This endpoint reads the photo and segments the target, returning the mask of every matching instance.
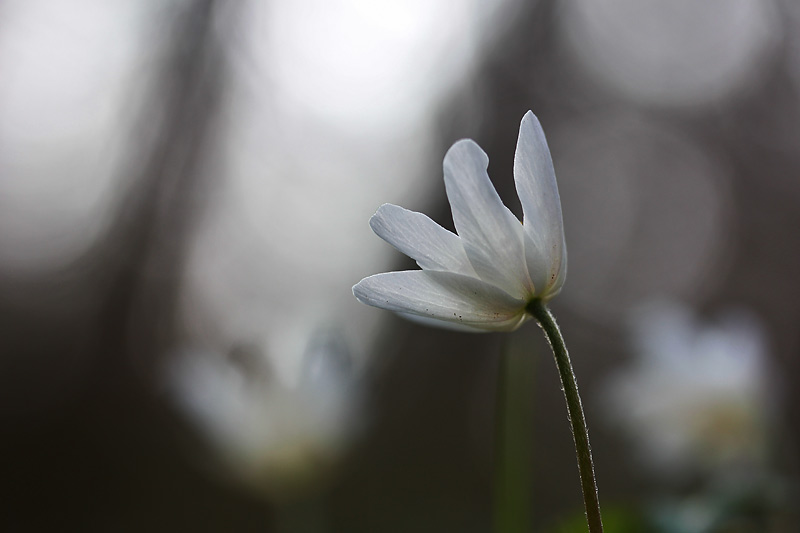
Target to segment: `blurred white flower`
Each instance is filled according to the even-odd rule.
[[[226,463],[240,479],[275,497],[285,497],[309,488],[325,476],[340,457],[355,435],[360,398],[359,389],[353,377],[348,356],[336,339],[327,337],[313,344],[306,355],[304,372],[297,386],[289,386],[281,382],[269,367],[268,359],[253,349],[238,347],[225,357],[215,352],[187,352],[177,357],[169,375],[171,388],[175,393],[177,402],[191,420],[205,432]]]
[[[653,304],[637,313],[632,333],[637,360],[611,377],[606,390],[612,415],[621,422],[638,443],[643,460],[651,466],[677,475],[697,469],[712,470],[735,466],[759,466],[767,451],[768,423],[772,413],[775,386],[768,371],[764,336],[753,316],[742,313],[729,314],[713,325],[700,325],[689,309],[673,304]]]
[[[389,204],[382,205],[369,222],[376,234],[416,261],[422,270],[377,274],[364,279],[352,288],[358,301],[377,307],[397,312],[403,316],[433,325],[478,331],[511,331],[530,318],[525,306],[534,299],[549,300],[560,291],[566,276],[566,256],[561,207],[552,161],[543,131],[537,118],[530,111],[522,118],[514,165],[515,184],[523,207],[524,220],[522,224],[502,202],[487,174],[488,157],[474,141],[466,139],[455,143],[444,157],[444,180],[458,236],[446,230],[424,215]]]

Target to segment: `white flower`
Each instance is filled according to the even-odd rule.
[[[455,143],[445,155],[443,167],[446,190],[458,236],[445,229],[424,215],[389,204],[382,205],[369,222],[377,235],[416,261],[422,270],[384,273],[367,277],[353,287],[354,296],[363,303],[396,312],[407,318],[439,326],[470,330],[513,331],[531,316],[526,311],[527,304],[535,299],[547,301],[559,292],[565,280],[567,263],[560,201],[552,161],[543,131],[537,118],[530,111],[522,118],[514,163],[514,177],[524,216],[522,224],[502,202],[487,174],[488,157],[474,141],[465,139]]]
[[[724,466],[759,464],[766,452],[767,424],[771,414],[774,389],[767,367],[765,343],[761,329],[749,314],[732,314],[712,325],[699,325],[690,310],[677,305],[654,304],[637,312],[633,333],[637,359],[628,367],[610,378],[606,391],[613,414],[636,440],[644,460],[653,467],[675,475],[698,468],[714,470]]]
[[[285,497],[309,488],[323,477],[344,451],[355,433],[359,402],[358,388],[349,368],[343,368],[347,355],[339,353],[339,346],[324,339],[306,354],[304,375],[297,385],[284,384],[268,367],[267,360],[259,354],[246,350],[236,350],[226,358],[222,354],[211,352],[187,352],[177,357],[169,375],[171,388],[176,394],[177,403],[207,436],[222,458],[224,463],[239,479],[275,497]]]

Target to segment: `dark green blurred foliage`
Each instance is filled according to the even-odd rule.
[[[655,533],[655,531],[647,528],[643,519],[637,512],[627,507],[621,506],[616,506],[612,504],[603,506],[603,513],[604,530],[608,533]],[[576,513],[549,531],[549,533],[584,533],[588,532],[585,515],[582,513]]]

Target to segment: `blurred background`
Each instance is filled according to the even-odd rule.
[[[520,216],[511,169],[519,122],[528,108],[538,115],[548,136],[560,187],[569,255],[568,283],[552,304],[571,351],[585,404],[608,531],[700,532],[797,532],[800,345],[800,8],[792,0],[496,0],[379,1],[337,0],[184,0],[135,2],[6,0],[0,6],[0,530],[375,532],[581,531],[581,497],[563,399],[548,347],[534,324],[508,335],[472,335],[424,328],[355,302],[350,287],[367,274],[416,267],[372,233],[366,221],[386,201],[423,212],[452,230],[442,179],[441,158],[454,140],[471,136],[490,154],[490,174],[505,203]],[[508,510],[509,492],[522,510],[514,526],[498,527],[497,514]]]

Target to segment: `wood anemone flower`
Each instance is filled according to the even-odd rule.
[[[365,278],[353,287],[354,296],[363,303],[395,312],[407,318],[442,327],[474,331],[512,331],[530,318],[529,304],[537,300],[546,303],[560,291],[565,280],[567,263],[561,207],[552,160],[541,124],[529,110],[522,119],[514,162],[514,177],[524,216],[522,224],[502,202],[487,174],[488,157],[474,141],[467,139],[458,141],[448,150],[443,163],[446,191],[458,235],[446,230],[425,215],[388,204],[381,206],[369,222],[376,235],[416,261],[422,270],[382,273]]]

